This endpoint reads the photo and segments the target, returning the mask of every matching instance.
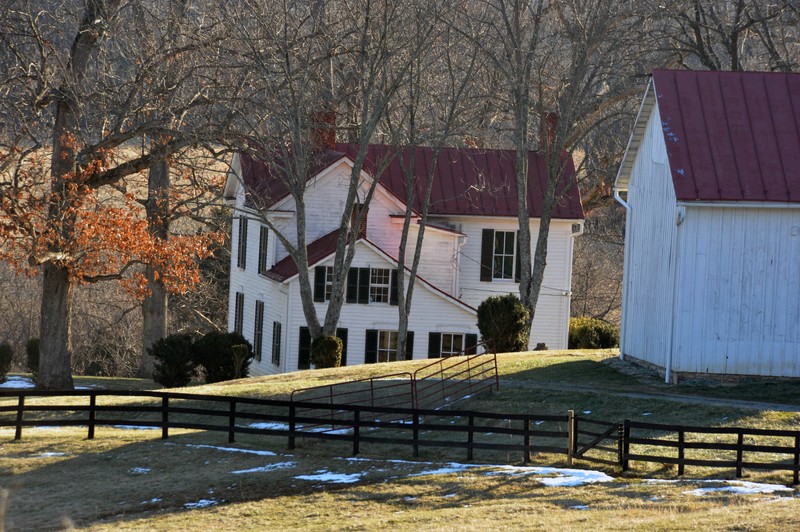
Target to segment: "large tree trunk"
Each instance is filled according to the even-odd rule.
[[[66,390],[74,388],[71,373],[72,332],[71,327],[71,315],[73,290],[67,269],[52,263],[46,263],[43,267],[43,280],[41,304],[40,343],[40,357],[37,384],[38,388],[49,390]]]
[[[148,353],[148,349],[157,341],[167,336],[168,324],[168,294],[160,271],[152,265],[147,265],[146,272],[149,293],[142,302],[143,329],[142,342],[142,353],[138,373],[141,378],[152,378],[154,367],[154,360]],[[148,185],[148,198],[146,209],[149,230],[152,235],[162,240],[166,240],[169,235],[169,190],[170,184],[169,167],[166,161],[161,160],[156,162],[150,167]]]

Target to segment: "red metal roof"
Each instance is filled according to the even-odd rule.
[[[443,215],[516,216],[515,152],[510,150],[489,150],[462,148],[442,148],[434,166],[430,214]],[[364,168],[366,172],[373,173],[388,159],[389,163],[380,177],[380,183],[403,203],[405,196],[405,174],[403,169],[410,166],[412,154],[411,149],[403,149],[398,157],[394,148],[383,145],[368,145]],[[272,173],[267,164],[242,154],[242,169],[247,189],[263,200],[264,206],[271,206],[288,194],[287,189]],[[554,207],[553,217],[559,219],[582,219],[584,215],[578,188],[572,182],[575,167],[569,157],[563,185],[558,186],[557,192],[560,198]],[[532,151],[529,156],[528,210],[531,217],[540,217],[547,176],[544,160]],[[417,146],[414,150],[414,173],[418,178],[413,209],[421,210],[420,199],[425,189],[428,171],[435,155],[435,148]],[[327,150],[314,165],[315,173],[346,156],[353,160],[358,152],[358,145],[338,143],[335,150]]]
[[[677,200],[686,201],[727,201],[800,202],[800,74],[748,72],[678,71],[654,70],[653,79]]]
[[[337,229],[321,237],[310,244],[306,246],[309,268],[335,252],[339,234],[339,230]],[[267,273],[268,276],[279,281],[283,281],[297,274],[298,270],[297,266],[291,255],[288,255],[276,264]]]

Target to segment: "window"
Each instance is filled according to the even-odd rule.
[[[458,355],[467,355],[476,354],[478,339],[477,334],[447,333],[431,332],[429,335],[429,349],[428,354],[429,358],[433,358],[446,357]]]
[[[398,360],[398,335],[397,331],[382,330],[366,330],[365,358],[365,363],[385,362]],[[413,358],[414,332],[408,330],[406,338],[405,360],[409,360]]]
[[[378,331],[377,362],[385,362],[397,360],[397,339],[398,335],[396,331]]]
[[[255,318],[253,342],[256,361],[260,362],[262,358],[263,330],[264,306],[264,301],[256,301],[255,306]]]
[[[272,363],[277,366],[280,366],[281,348],[281,331],[282,327],[281,323],[276,321],[277,322],[273,322],[272,341]]]
[[[389,299],[391,279],[391,270],[387,269],[371,269],[370,276],[369,299],[370,303],[388,303]]]
[[[511,280],[519,282],[519,276],[520,266],[516,231],[496,231],[492,229],[483,229],[482,234],[480,270],[480,280],[484,282],[492,282],[496,280]]]
[[[329,266],[319,266],[315,268],[314,287],[314,302],[321,302],[328,301],[331,300],[333,280],[333,267]]]
[[[495,231],[494,239],[493,266],[493,279],[514,279],[514,274],[515,236],[515,231]]]
[[[464,347],[464,334],[445,333],[441,333],[441,348],[440,352],[442,357],[445,357],[462,354]]]
[[[239,216],[238,247],[237,266],[242,269],[246,269],[247,240],[247,232],[248,224],[246,216]]]
[[[264,275],[269,268],[267,251],[268,245],[268,228],[263,226],[260,227],[259,244],[258,267],[258,273]]]
[[[392,305],[397,305],[397,271],[393,269],[381,268],[353,268],[349,269],[346,280],[345,301],[349,303],[367,304],[372,303],[388,303]],[[333,272],[331,267],[317,267],[315,276],[314,301],[321,302],[329,299],[333,278]]]
[[[234,331],[239,334],[242,334],[243,326],[244,298],[244,294],[240,292],[236,292],[235,296]]]

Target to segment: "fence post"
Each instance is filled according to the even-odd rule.
[[[25,403],[25,395],[20,394],[18,398],[18,407],[16,419],[15,440],[20,440],[22,433],[22,427],[23,415]]]
[[[235,440],[235,431],[236,409],[236,398],[231,398],[229,402],[228,442],[232,444]]]
[[[288,446],[289,450],[295,449],[295,432],[296,424],[295,413],[295,405],[291,404],[289,407],[289,433]]]
[[[416,412],[414,412],[412,421],[413,425],[413,454],[414,458],[419,458],[419,414]]]
[[[523,422],[523,433],[525,450],[524,451],[524,462],[528,464],[531,460],[530,441],[530,419],[526,418]]]
[[[573,439],[575,427],[575,419],[574,410],[568,410],[567,415],[567,465],[572,466],[573,462],[574,448],[573,443]]]
[[[470,414],[468,417],[468,435],[467,450],[468,448],[467,460],[469,461],[473,460],[474,425],[474,415]]]
[[[628,471],[629,467],[629,463],[630,437],[630,420],[626,419],[623,422],[622,447],[622,472]]]
[[[162,439],[168,439],[169,414],[169,397],[165,395],[162,398]]]
[[[94,439],[95,431],[95,424],[96,414],[95,410],[96,406],[96,396],[93,392],[90,396],[89,412],[88,429],[88,439]]]
[[[742,476],[743,447],[743,432],[739,429],[737,437],[737,448],[736,471],[736,478],[741,478]]]
[[[679,430],[678,433],[678,475],[680,476],[684,475],[685,463],[685,430]]]
[[[622,468],[623,462],[623,446],[624,436],[623,427],[623,423],[618,423],[618,463]]]
[[[793,477],[793,485],[797,485],[800,484],[800,435],[795,436],[795,444],[793,466],[794,464]]]
[[[360,451],[359,447],[360,441],[360,411],[357,409],[353,411],[353,454],[354,456],[358,455]]]

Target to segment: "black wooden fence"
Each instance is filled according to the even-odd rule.
[[[634,461],[677,465],[679,476],[690,466],[736,469],[736,477],[741,477],[744,469],[792,471],[794,485],[800,484],[800,431],[726,427],[703,427],[647,423],[634,421],[612,422],[575,416],[571,410],[565,415],[507,414],[459,410],[424,409],[350,404],[336,405],[293,401],[149,391],[82,390],[62,392],[0,390],[0,427],[15,427],[15,439],[21,439],[24,428],[42,426],[85,426],[91,440],[99,426],[133,426],[159,428],[163,439],[168,438],[170,429],[190,429],[228,433],[228,442],[234,442],[237,434],[251,434],[286,438],[289,449],[294,449],[298,438],[343,441],[351,444],[353,454],[358,454],[363,443],[411,447],[415,458],[419,456],[421,447],[464,449],[468,460],[473,460],[475,450],[521,452],[524,460],[529,461],[532,453],[565,454],[569,465],[575,459],[620,466],[624,472]],[[131,398],[128,404],[99,404],[104,397]],[[718,456],[691,456],[693,450],[721,452]],[[59,398],[58,404],[36,399]],[[722,439],[727,441],[709,441],[709,437]],[[312,417],[306,413],[322,412]]]

